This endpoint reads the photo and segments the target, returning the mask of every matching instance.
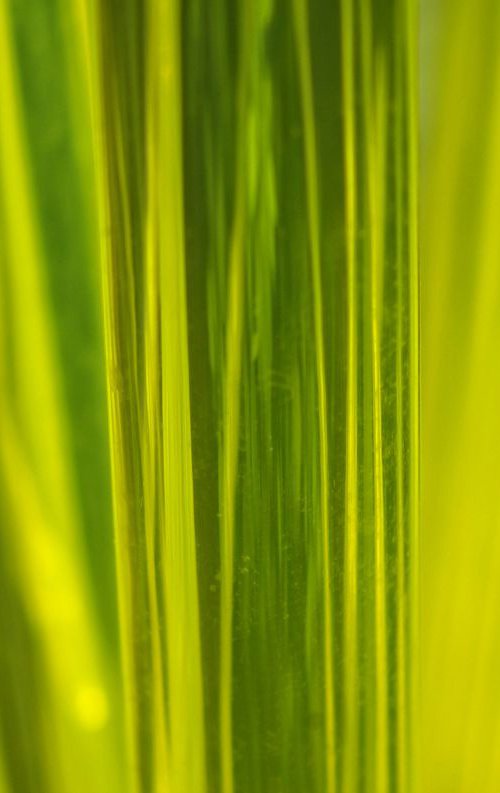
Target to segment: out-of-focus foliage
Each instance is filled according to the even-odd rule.
[[[423,2],[422,159],[421,223],[423,470],[422,568],[423,746],[424,790],[428,793],[495,793],[500,787],[500,471],[500,4],[494,0],[445,0],[439,3]]]
[[[0,741],[6,790],[21,793],[48,791],[108,791],[121,788],[121,717],[107,432],[105,377],[90,119],[82,23],[75,3],[0,2],[0,626]]]

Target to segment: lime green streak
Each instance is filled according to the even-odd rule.
[[[148,84],[147,100],[148,114],[147,156],[147,179],[150,191],[145,227],[145,278],[144,301],[145,324],[144,341],[144,363],[145,414],[142,432],[143,442],[144,497],[148,590],[152,624],[160,627],[161,613],[158,590],[161,584],[157,579],[156,525],[165,523],[165,506],[162,502],[162,486],[164,475],[162,440],[160,428],[163,424],[161,388],[161,373],[158,363],[161,359],[161,312],[158,297],[162,292],[160,277],[159,235],[161,228],[159,221],[159,209],[161,202],[159,172],[164,160],[158,153],[160,136],[161,96],[159,88],[162,83],[157,77],[160,48],[158,38],[160,29],[157,9],[151,20],[151,42],[147,64]],[[169,762],[167,740],[167,687],[163,665],[163,651],[160,630],[154,630],[151,637],[152,669],[157,695],[154,700],[152,716],[155,736],[155,755],[154,759],[155,775],[154,788],[161,789],[169,775]],[[161,72],[164,73],[167,67],[163,64]]]
[[[385,791],[388,785],[387,770],[388,733],[387,666],[386,581],[385,518],[384,510],[382,445],[380,324],[381,318],[380,293],[381,286],[382,260],[384,249],[384,194],[385,173],[383,161],[385,142],[385,130],[381,128],[385,119],[385,103],[382,65],[379,61],[375,85],[376,94],[373,120],[374,136],[378,150],[369,152],[370,211],[372,228],[372,264],[371,277],[373,412],[374,438],[375,540],[375,605],[376,657],[375,661],[377,745],[376,754],[376,790]]]
[[[310,58],[308,14],[305,0],[294,0],[294,18],[297,41],[297,54],[304,129],[304,143],[308,222],[309,248],[313,287],[313,314],[316,355],[316,373],[318,397],[318,424],[320,451],[320,508],[322,543],[324,632],[325,730],[326,792],[331,793],[335,790],[335,770],[336,760],[333,665],[332,608],[332,593],[330,547],[329,464],[325,363],[321,272],[316,137],[314,115],[312,78]]]
[[[400,110],[397,115],[394,136],[395,158],[395,210],[396,242],[395,251],[397,274],[397,301],[396,330],[397,346],[399,351],[396,364],[396,501],[396,541],[397,545],[396,574],[397,602],[396,634],[397,650],[396,660],[397,689],[396,693],[397,711],[397,742],[398,746],[396,778],[396,782],[398,790],[407,790],[413,782],[409,770],[410,753],[409,748],[408,723],[410,711],[407,694],[409,661],[405,636],[407,622],[410,615],[408,605],[405,563],[405,487],[404,478],[405,466],[403,400],[405,389],[403,370],[404,323],[404,309],[405,299],[403,270],[404,264],[404,237],[403,233],[404,211],[404,116]],[[404,54],[398,49],[395,60],[396,76],[396,90],[401,96],[404,84]],[[396,22],[399,18],[400,8],[395,10]]]
[[[233,652],[234,544],[236,483],[240,426],[243,322],[244,318],[244,267],[246,223],[246,176],[249,145],[247,136],[249,91],[249,60],[254,22],[250,2],[245,1],[242,13],[242,48],[237,99],[237,134],[235,202],[229,249],[227,322],[223,384],[223,417],[221,505],[221,523],[220,656],[220,732],[221,788],[224,793],[232,793],[234,787],[233,772],[232,700]]]
[[[387,644],[385,520],[384,497],[384,474],[382,454],[381,330],[382,306],[381,300],[384,248],[384,158],[386,141],[383,126],[385,110],[383,54],[373,53],[371,12],[367,10],[364,21],[362,45],[362,62],[364,93],[363,97],[366,129],[369,130],[366,146],[368,193],[370,287],[371,377],[372,383],[373,431],[374,543],[374,571],[375,689],[374,693],[375,711],[375,784],[377,791],[386,791],[388,787],[388,751]]]
[[[343,108],[345,152],[344,157],[347,288],[347,369],[346,408],[347,414],[346,437],[346,497],[344,615],[345,634],[344,713],[345,723],[343,789],[347,793],[357,788],[359,756],[358,667],[357,663],[358,603],[357,557],[358,551],[358,481],[357,436],[357,363],[357,246],[356,242],[357,216],[356,130],[354,86],[353,5],[352,0],[343,0],[341,8],[341,24]]]
[[[154,149],[158,154],[156,178],[149,188],[153,194],[157,190],[157,238],[162,349],[161,363],[163,420],[162,433],[163,481],[163,525],[160,536],[165,560],[163,578],[165,604],[168,686],[168,786],[173,793],[194,790],[204,793],[205,785],[204,715],[202,690],[192,472],[189,377],[185,274],[182,163],[182,110],[180,89],[179,8],[177,1],[166,5],[158,1],[151,9],[150,41],[157,44],[157,58],[151,80],[158,79],[157,111],[157,140]],[[157,780],[157,789],[162,790],[163,782],[161,776]]]
[[[413,672],[406,677],[408,710],[406,718],[407,729],[408,787],[410,791],[420,791],[421,785],[420,725],[421,715],[420,661],[421,657],[420,638],[421,634],[420,607],[420,565],[421,487],[420,483],[421,435],[420,407],[421,403],[420,375],[420,282],[419,247],[419,217],[418,200],[419,169],[418,154],[419,148],[418,129],[419,88],[417,74],[417,47],[415,31],[419,30],[418,0],[406,0],[404,7],[403,29],[406,48],[405,62],[407,77],[402,94],[408,98],[408,117],[406,130],[408,167],[407,174],[408,196],[408,276],[409,292],[408,303],[410,344],[409,349],[409,373],[407,390],[409,403],[410,446],[412,453],[408,460],[409,472],[409,581],[407,587],[407,611],[410,637],[406,654],[409,664],[413,662]]]
[[[223,465],[221,534],[221,650],[220,719],[222,789],[224,793],[232,793],[233,786],[231,694],[232,690],[232,640],[234,565],[234,518],[240,410],[241,348],[243,301],[243,209],[240,204],[236,210],[231,247],[228,307],[228,324],[226,348],[226,370],[225,379]]]

